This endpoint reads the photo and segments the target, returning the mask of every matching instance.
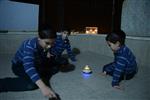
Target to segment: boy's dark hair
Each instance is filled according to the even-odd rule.
[[[118,40],[120,43],[120,45],[124,45],[125,43],[126,34],[121,30],[115,32],[113,32],[107,35],[106,37],[106,41],[111,41],[109,42],[114,43],[115,44]]]
[[[39,31],[39,37],[42,39],[53,39],[57,37],[56,32],[55,30],[47,28],[42,29],[44,30]]]

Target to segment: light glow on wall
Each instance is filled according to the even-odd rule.
[[[98,27],[86,27],[86,32],[84,33],[89,34],[98,34]]]

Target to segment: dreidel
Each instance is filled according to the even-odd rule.
[[[87,74],[91,74],[92,73],[92,69],[88,66],[90,65],[86,65],[83,69],[82,72]]]

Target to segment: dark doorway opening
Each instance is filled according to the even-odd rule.
[[[47,27],[52,27],[57,30],[55,31],[70,30],[80,31],[79,32],[85,31],[85,27],[98,27],[98,33],[107,33],[120,29],[121,23],[121,15],[122,5],[124,0],[10,0],[13,1],[28,3],[37,4],[39,5],[39,30],[40,30],[44,27],[49,26]]]

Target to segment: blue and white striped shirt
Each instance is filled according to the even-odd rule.
[[[51,53],[56,56],[61,56],[64,50],[67,50],[67,53],[72,61],[75,61],[76,60],[71,48],[71,46],[68,38],[62,39],[62,35],[57,35],[57,37],[55,41],[54,47],[51,48]]]
[[[114,59],[114,64],[113,62],[114,66],[114,70],[113,75],[112,86],[117,85],[119,85],[119,80],[123,72],[126,76],[126,74],[130,74],[136,71],[137,70],[137,66],[136,59],[132,52],[131,51],[127,46],[123,45],[124,46],[121,46],[119,50],[118,49],[116,53],[114,53],[115,58]]]
[[[18,63],[18,62],[23,64],[24,68],[24,69],[27,74],[32,80],[34,82],[35,82],[40,79],[40,77],[35,68],[34,60],[35,60],[34,56],[35,52],[37,52],[38,39],[36,38],[32,38],[34,39],[29,39],[24,41],[16,53],[13,59],[12,60],[13,63]]]

